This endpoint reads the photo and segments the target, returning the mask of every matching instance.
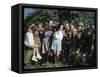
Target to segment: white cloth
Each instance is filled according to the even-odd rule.
[[[28,47],[33,47],[34,45],[34,37],[32,32],[27,32],[25,36],[24,44]]]
[[[63,35],[62,31],[57,31],[58,32],[55,32],[53,37],[55,38],[53,39],[62,40],[63,39]]]

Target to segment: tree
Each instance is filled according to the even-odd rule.
[[[48,20],[58,21],[56,22],[61,22],[67,20],[71,22],[72,21],[74,21],[74,24],[78,25],[81,21],[84,25],[90,25],[95,23],[94,17],[95,18],[94,12],[85,11],[81,11],[69,10],[62,10],[48,9],[36,9],[36,11],[29,14],[28,15],[24,20],[25,24],[29,23],[29,22],[37,24],[41,22],[44,23],[50,21]]]

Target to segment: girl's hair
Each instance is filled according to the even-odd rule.
[[[38,32],[40,36],[40,31],[38,29],[34,29],[33,33],[33,35],[35,31],[39,31]]]
[[[38,31],[39,33],[39,31],[36,27],[33,31],[33,32]]]
[[[64,24],[61,23],[57,25],[56,30],[57,31],[62,27],[60,26]]]

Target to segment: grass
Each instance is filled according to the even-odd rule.
[[[48,68],[54,68],[59,67],[63,67],[65,66],[61,63],[55,64],[48,62],[45,64],[41,65],[37,63],[35,64],[29,64],[24,66],[24,69],[35,69]]]

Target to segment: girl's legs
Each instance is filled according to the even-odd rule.
[[[59,58],[60,52],[58,51],[54,51],[55,60],[55,64],[58,64],[59,62]]]
[[[57,51],[57,63],[59,63],[59,59],[60,51]]]
[[[54,51],[54,55],[55,59],[54,57],[54,62],[56,65],[57,61],[57,51]]]
[[[32,60],[37,62],[38,60],[36,58],[36,48],[34,48],[33,53],[33,55]]]
[[[36,48],[36,54],[37,52],[36,57],[36,58],[40,60],[41,59],[43,58],[40,56],[39,50],[40,49]]]
[[[62,40],[57,40],[57,44],[56,48],[57,52],[56,51],[57,55],[57,63],[59,63],[59,58],[60,52],[62,48],[61,44],[62,46],[61,41]]]

